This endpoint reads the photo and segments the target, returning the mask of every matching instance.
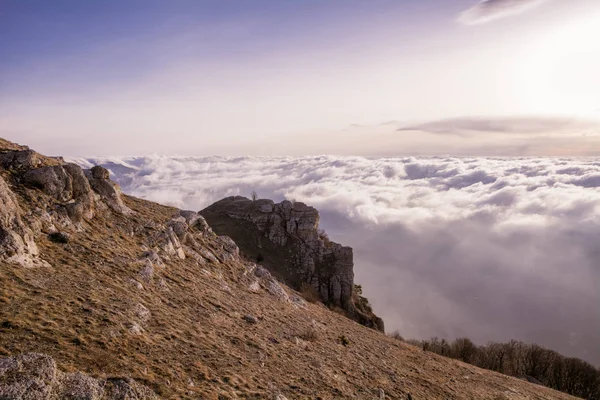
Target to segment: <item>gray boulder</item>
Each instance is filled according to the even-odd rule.
[[[63,165],[47,166],[28,170],[23,174],[22,179],[23,183],[41,190],[45,193],[58,201],[63,203],[69,217],[75,222],[79,222],[83,219],[91,219],[93,216],[94,208],[93,193],[89,183],[80,167],[72,163],[68,163]]]
[[[91,173],[93,178],[95,179],[99,179],[108,180],[110,176],[109,170],[101,166],[95,166],[91,168]]]
[[[43,161],[41,156],[33,150],[26,149],[24,150],[9,151],[0,153],[0,167],[11,170],[19,170],[36,168],[42,165]]]
[[[24,224],[21,217],[21,211],[14,194],[10,189],[2,177],[0,175],[0,259],[12,263],[18,264],[25,267],[48,266],[47,262],[40,259],[38,248],[34,240],[34,234],[31,229]]]
[[[82,400],[116,400],[135,399],[140,400],[160,399],[153,391],[130,378],[102,379],[97,379],[86,375],[80,372],[70,373],[64,373],[60,371],[52,357],[42,354],[31,353],[5,358],[0,358],[0,399],[31,400],[73,399]]]
[[[121,197],[122,193],[119,185],[113,182],[108,179],[109,175],[108,170],[100,166],[96,166],[89,170],[85,171],[85,174],[93,191],[100,195],[101,199],[107,204],[110,209],[119,214],[129,214],[132,212],[124,203]]]
[[[59,165],[60,166],[50,166],[33,169],[26,171],[22,178],[23,183],[41,189],[43,192],[56,199],[63,202],[69,201],[73,198],[72,185],[72,179],[70,175],[66,173],[63,167]]]

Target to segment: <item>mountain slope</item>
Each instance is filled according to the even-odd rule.
[[[535,385],[431,354],[365,327],[319,304],[306,303],[296,292],[277,282],[268,271],[241,256],[233,240],[216,235],[200,215],[123,195],[100,167],[86,172],[55,158],[46,158],[0,140],[0,243],[0,356],[7,357],[30,352],[50,355],[63,373],[81,373],[110,381],[131,378],[163,398],[222,399],[249,398],[297,399],[372,398],[417,399],[568,399],[572,397]],[[0,393],[12,384],[9,375],[11,359],[0,360]],[[107,392],[88,398],[109,398]]]

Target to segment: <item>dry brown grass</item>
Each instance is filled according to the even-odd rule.
[[[316,290],[313,287],[306,283],[302,283],[299,292],[303,298],[307,301],[311,303],[316,303],[321,301],[320,297]]]
[[[306,341],[313,342],[317,341],[319,338],[319,334],[317,330],[317,329],[312,326],[310,326],[303,331],[298,335],[297,336],[301,339]]]

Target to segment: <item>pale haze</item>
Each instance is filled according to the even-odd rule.
[[[600,83],[600,4],[594,0],[471,0],[282,2],[270,1],[229,1],[220,2],[198,1],[60,2],[56,3],[5,1],[0,9],[0,73],[0,135],[27,144],[47,153],[75,155],[87,154],[280,155],[336,154],[353,155],[595,155],[599,149]],[[466,128],[455,122],[470,120],[489,122],[488,129]],[[526,120],[544,129],[528,129],[514,119]],[[441,123],[448,125],[443,132],[426,128]]]

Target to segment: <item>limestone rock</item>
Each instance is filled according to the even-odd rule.
[[[307,285],[316,291],[324,303],[344,309],[348,315],[364,325],[383,330],[383,321],[371,313],[355,307],[357,297],[354,292],[353,249],[330,241],[325,233],[319,229],[319,215],[316,209],[300,202],[283,201],[277,204],[267,199],[253,200],[238,196],[226,198],[210,206],[201,212],[217,234],[231,237],[247,257],[256,259],[274,274],[289,285],[297,289]],[[268,284],[267,289],[272,295],[282,298],[288,295],[278,290],[278,284]],[[263,270],[257,269],[255,274],[264,274]]]
[[[159,399],[153,391],[129,378],[115,378],[106,380],[93,378],[80,372],[70,373],[64,373],[60,371],[52,357],[42,354],[31,353],[12,357],[0,358],[0,399],[46,400],[55,399],[118,400],[129,399]]]
[[[181,259],[185,259],[185,252],[178,237],[175,233],[172,226],[168,226],[165,231],[159,233],[153,238],[152,242],[156,245],[168,256],[176,256]]]
[[[283,288],[277,281],[273,280],[271,280],[267,289],[270,294],[276,297],[279,301],[288,302],[290,301],[289,297],[285,290]]]
[[[212,230],[206,221],[203,216],[193,211],[183,210],[178,214],[185,219],[185,221],[189,227],[199,231],[203,233],[207,233],[212,232]]]
[[[197,212],[186,210],[180,210],[180,216],[184,218],[186,223],[191,227],[192,227],[197,223],[200,218],[202,218]]]
[[[138,335],[142,335],[144,333],[144,329],[136,322],[133,322],[128,325],[128,330],[130,334],[138,336]]]
[[[58,386],[58,377],[56,364],[52,358],[46,355],[36,354],[26,354],[20,356],[0,359],[0,398],[5,399],[46,399],[50,397],[54,387]]]
[[[93,178],[95,179],[108,180],[110,176],[109,171],[105,168],[101,166],[95,166],[91,168],[91,173]]]
[[[245,315],[243,319],[247,322],[251,324],[256,324],[258,321],[258,319],[252,315]]]
[[[59,201],[65,202],[71,200],[73,197],[72,186],[72,177],[66,173],[65,169],[61,166],[47,166],[45,167],[37,168],[28,170],[22,177],[22,181],[26,184],[40,189],[45,193]]]
[[[63,203],[69,217],[75,222],[80,222],[83,218],[90,219],[93,217],[94,203],[93,192],[81,168],[74,164],[67,163],[63,165],[46,166],[28,170],[23,174],[22,179],[23,183],[41,190],[45,193],[58,201]]]
[[[1,176],[0,177],[0,260],[6,260],[7,262],[14,263],[27,267],[44,266],[50,266],[47,262],[40,259],[38,248],[34,240],[34,234],[30,228],[24,224],[21,215],[21,210],[18,204],[15,196]]]
[[[159,398],[152,390],[147,387],[142,385],[130,378],[124,378],[122,379],[109,379],[106,381],[105,392],[105,398],[108,400],[125,400],[129,399],[146,400],[158,400]]]
[[[63,167],[72,180],[72,193],[74,202],[67,204],[66,207],[70,218],[75,222],[79,222],[82,218],[89,219],[93,218],[94,214],[94,197],[92,189],[82,169],[75,164],[67,163]]]
[[[142,258],[150,260],[154,265],[160,266],[164,266],[164,264],[162,260],[159,255],[155,251],[149,250],[142,253]]]
[[[136,280],[134,279],[130,279],[130,283],[139,290],[144,290],[144,288],[142,284]]]
[[[246,269],[242,277],[242,281],[247,287],[249,292],[258,293],[263,289],[268,293],[273,296],[279,301],[289,303],[299,307],[304,307],[304,302],[298,298],[298,296],[288,294],[284,287],[276,280],[268,270],[262,267],[252,263],[246,265]]]
[[[147,283],[151,283],[154,275],[154,267],[152,263],[148,259],[140,272],[140,277]]]
[[[85,171],[86,176],[92,189],[99,194],[101,198],[108,206],[111,209],[115,212],[121,214],[129,214],[132,212],[123,202],[121,195],[122,194],[119,185],[113,182],[108,179],[109,175],[108,170],[100,166],[96,166],[89,170]]]
[[[16,170],[29,169],[36,168],[42,165],[42,158],[39,154],[32,150],[25,149],[23,150],[18,150],[5,152],[0,154],[0,167],[11,170]]]
[[[173,232],[176,234],[179,239],[179,240],[183,240],[189,228],[185,218],[181,216],[174,218],[170,221],[169,221],[167,225],[172,228]]]
[[[148,321],[151,315],[150,311],[143,305],[139,303],[138,303],[133,306],[132,311],[134,315],[139,321],[143,323]]]
[[[223,249],[229,253],[236,255],[239,255],[239,249],[235,242],[229,237],[227,236],[219,236],[219,238],[223,244]]]
[[[73,399],[99,400],[103,398],[104,388],[104,382],[101,381],[88,376],[80,372],[64,374],[60,381],[61,385],[57,389],[60,399]]]

